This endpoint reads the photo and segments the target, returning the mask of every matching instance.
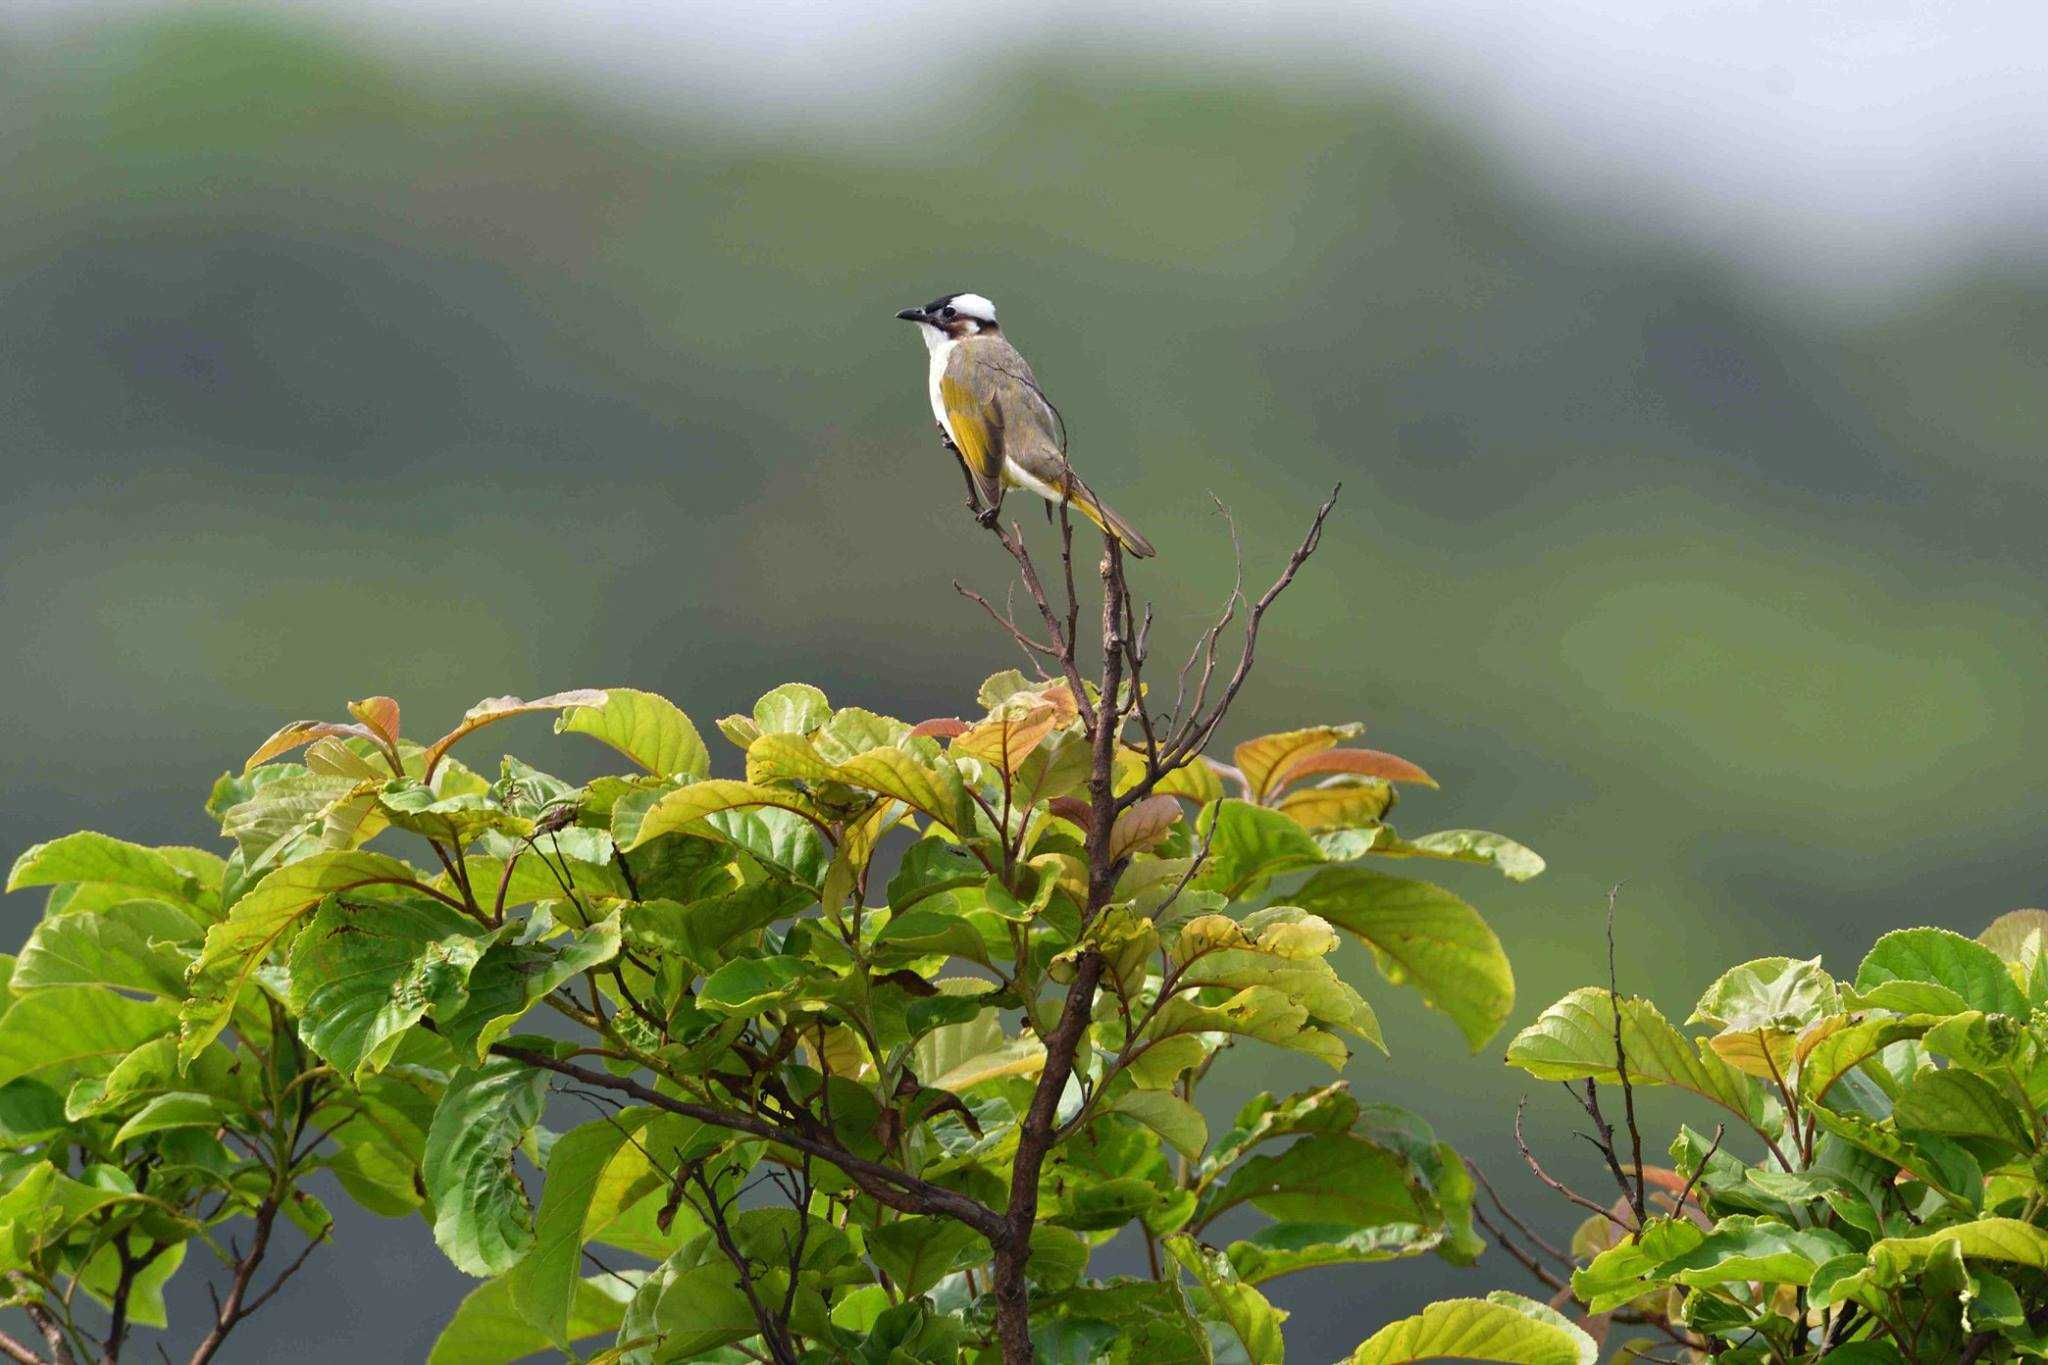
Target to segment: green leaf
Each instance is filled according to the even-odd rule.
[[[1880,938],[1858,968],[1854,985],[1863,991],[1890,980],[1924,981],[1947,987],[1961,996],[1969,1008],[2024,1017],[2028,1011],[2028,1004],[1998,955],[1983,945],[1953,932],[1934,928],[1896,930]]]
[[[0,1086],[28,1076],[59,1089],[78,1076],[103,1076],[133,1049],[176,1028],[177,1008],[160,1001],[138,1001],[101,986],[75,986],[33,991],[18,997],[0,1017]]]
[[[1265,985],[1252,985],[1216,1005],[1199,1005],[1179,996],[1160,1007],[1141,1037],[1151,1046],[1146,1059],[1159,1050],[1156,1042],[1184,1035],[1225,1033],[1254,1039],[1312,1055],[1341,1070],[1348,1060],[1348,1051],[1338,1036],[1311,1025],[1307,1008],[1284,991]],[[1139,1074],[1139,1082],[1149,1088],[1163,1088],[1167,1078]]]
[[[76,1181],[46,1161],[35,1161],[24,1170],[18,1167],[8,1170],[13,1185],[0,1195],[0,1272],[22,1269],[34,1262],[53,1235],[60,1238],[79,1220],[121,1198],[121,1192]]]
[[[1720,1220],[1698,1245],[1657,1266],[1654,1275],[1695,1287],[1755,1281],[1806,1286],[1818,1265],[1851,1250],[1850,1244],[1838,1235],[1820,1228],[1795,1229],[1777,1220],[1737,1215]]]
[[[780,807],[814,821],[818,818],[803,797],[791,790],[724,779],[707,779],[686,785],[662,795],[645,813],[635,833],[620,846],[631,851],[662,835],[687,831],[706,832],[699,822],[723,812],[765,806]]]
[[[899,915],[923,899],[961,887],[983,885],[989,878],[988,869],[967,849],[942,838],[926,837],[907,847],[886,889],[888,905]]]
[[[1859,1269],[1852,1261],[1829,1266],[1824,1288],[1816,1275],[1814,1299],[1818,1307],[1852,1299],[1866,1303],[1878,1298],[1876,1291],[1900,1285],[1910,1277],[1926,1271],[1941,1258],[1957,1256],[1974,1261],[1988,1260],[2040,1270],[2048,1269],[2048,1232],[2017,1219],[1988,1218],[1948,1227],[1920,1237],[1882,1239],[1871,1246]]]
[[[1299,825],[1282,813],[1231,798],[1203,807],[1196,821],[1195,844],[1209,839],[1209,856],[1193,884],[1200,889],[1215,890],[1235,899],[1249,895],[1277,876],[1327,862],[1323,849]]]
[[[1754,1082],[1710,1052],[1703,1053],[1675,1028],[1645,999],[1620,997],[1621,1046],[1627,1058],[1632,1083],[1674,1085],[1720,1104],[1748,1123],[1761,1114],[1761,1103]],[[1575,990],[1550,1007],[1511,1041],[1506,1060],[1540,1079],[1568,1081],[1591,1078],[1604,1084],[1617,1082],[1615,1031],[1616,1009],[1613,997],[1605,988],[1589,987]]]
[[[1226,1255],[1242,1280],[1249,1284],[1260,1284],[1286,1274],[1332,1266],[1360,1264],[1413,1257],[1441,1247],[1446,1239],[1442,1225],[1390,1223],[1368,1228],[1355,1228],[1335,1222],[1277,1222],[1229,1245]]]
[[[2048,910],[2035,908],[2016,910],[2000,916],[1979,935],[1977,940],[2006,962],[2026,968],[2048,954]]]
[[[1337,942],[1328,924],[1294,907],[1273,907],[1245,919],[1239,939],[1252,943],[1248,948],[1215,947],[1205,942],[1200,956],[1191,956],[1182,969],[1180,980],[1185,986],[1218,986],[1236,990],[1255,986],[1278,990],[1302,1006],[1317,1023],[1351,1032],[1386,1052],[1375,1013],[1357,992],[1339,977],[1321,955]],[[1219,915],[1193,921],[1183,931],[1183,946],[1209,926],[1226,926],[1234,933],[1239,926]]]
[[[1419,1314],[1388,1325],[1358,1347],[1348,1359],[1347,1365],[1403,1365],[1407,1362],[1447,1359],[1498,1362],[1502,1365],[1594,1365],[1599,1351],[1592,1338],[1552,1309],[1517,1295],[1499,1291],[1483,1299],[1453,1299],[1432,1304]]]
[[[481,1062],[492,1045],[545,996],[582,973],[612,960],[620,951],[621,935],[618,917],[612,917],[558,940],[528,943],[501,941],[491,943],[468,974],[466,997],[457,1009],[435,1011],[440,1031],[467,1062]]]
[[[1808,1029],[1798,1041],[1797,1050],[1799,1098],[1810,1103],[1821,1103],[1835,1084],[1862,1063],[1894,1043],[1923,1036],[1936,1020],[1931,1016],[1909,1015],[1905,1016],[1879,1016],[1853,1023],[1848,1016],[1833,1016]]]
[[[710,764],[708,749],[688,716],[668,700],[653,693],[624,688],[607,688],[603,706],[575,706],[564,711],[556,720],[555,731],[588,735],[615,749],[632,761],[656,776],[707,777]]]
[[[217,1128],[229,1117],[228,1107],[218,1097],[194,1092],[170,1092],[154,1097],[122,1125],[112,1140],[116,1147],[148,1134],[179,1128]]]
[[[981,1264],[992,1255],[988,1241],[964,1224],[950,1218],[913,1216],[866,1231],[867,1252],[902,1297],[917,1298],[957,1269]]]
[[[1625,1237],[1595,1254],[1587,1265],[1573,1272],[1571,1290],[1591,1313],[1606,1313],[1629,1303],[1658,1287],[1653,1281],[1659,1267],[1701,1245],[1707,1234],[1688,1218],[1652,1218],[1640,1233]]]
[[[1250,1365],[1281,1365],[1285,1357],[1281,1325],[1287,1315],[1276,1309],[1256,1288],[1240,1279],[1233,1263],[1221,1253],[1183,1234],[1165,1238],[1164,1245],[1173,1258],[1196,1279],[1199,1286],[1195,1304],[1202,1315],[1220,1321],[1237,1341]]]
[[[825,694],[817,687],[801,683],[787,683],[766,693],[754,704],[753,718],[761,733],[784,733],[807,734],[820,728],[830,719],[832,711]]]
[[[30,847],[14,863],[4,889],[9,892],[31,887],[78,883],[101,884],[126,889],[142,896],[160,896],[196,906],[200,906],[201,879],[176,864],[165,851],[140,846],[86,830]]]
[[[1197,1167],[1199,1189],[1259,1143],[1304,1133],[1325,1133],[1346,1131],[1359,1115],[1358,1103],[1348,1094],[1347,1082],[1340,1081],[1280,1098],[1267,1093],[1258,1094],[1240,1108],[1231,1127]]]
[[[940,756],[926,762],[903,748],[878,748],[858,754],[833,769],[835,780],[901,801],[955,834],[966,838],[975,832],[977,812],[958,769],[949,757]]]
[[[642,1133],[659,1113],[654,1109],[637,1108],[581,1125],[558,1138],[549,1154],[540,1205],[534,1220],[534,1247],[506,1278],[517,1313],[541,1332],[546,1340],[565,1346],[574,1339],[571,1332],[584,1244],[597,1235],[632,1202],[661,1181],[643,1154]]]
[[[1109,1106],[1110,1111],[1125,1115],[1150,1129],[1177,1152],[1191,1159],[1198,1158],[1207,1142],[1207,1125],[1200,1112],[1190,1104],[1167,1091],[1136,1089],[1119,1096]]]
[[[1396,1224],[1420,1225],[1436,1221],[1436,1211],[1419,1188],[1421,1182],[1409,1161],[1401,1154],[1350,1133],[1332,1133],[1299,1142],[1279,1153],[1249,1157],[1205,1193],[1196,1212],[1196,1230],[1231,1208],[1247,1202],[1274,1219],[1285,1222],[1340,1223],[1356,1228]]]
[[[161,900],[132,900],[98,911],[63,914],[41,921],[22,950],[11,985],[18,991],[54,986],[107,985],[180,1000],[185,993],[185,969],[203,933],[188,912]]]
[[[485,1283],[466,1296],[432,1348],[426,1365],[509,1365],[548,1348],[551,1339],[522,1319],[516,1290],[507,1277]],[[572,1342],[617,1330],[633,1288],[609,1274],[579,1280],[574,1287],[572,1309],[564,1335]]]
[[[1505,836],[1481,830],[1445,830],[1407,840],[1395,835],[1391,829],[1382,828],[1369,851],[1382,856],[1424,858],[1473,864],[1494,868],[1512,881],[1531,880],[1545,869],[1545,861],[1531,849]]]
[[[480,728],[516,716],[566,708],[603,707],[606,703],[604,693],[591,689],[579,689],[555,694],[529,701],[513,696],[486,698],[470,708],[456,727],[431,745],[422,755],[420,779],[430,783],[445,754],[457,742]]]
[[[742,958],[726,963],[706,979],[698,992],[697,1005],[707,1011],[739,1017],[750,1017],[775,1006],[799,993],[812,978],[815,969],[805,958],[790,956],[771,956],[760,958]]]
[[[209,928],[202,954],[190,973],[192,993],[183,1010],[181,1059],[190,1061],[221,1032],[245,984],[273,946],[318,902],[331,893],[380,884],[418,885],[415,870],[397,859],[361,850],[340,850],[316,854],[272,871],[234,903],[225,919]]]
[[[1724,973],[1702,994],[1689,1023],[1705,1023],[1718,1030],[1797,1030],[1841,1008],[1840,992],[1834,980],[1821,967],[1819,958],[1801,961],[1783,957],[1772,957],[1747,962]]]
[[[656,1307],[656,1323],[661,1331],[663,1359],[686,1361],[758,1333],[758,1326],[752,1310],[729,1265],[708,1263],[677,1271],[665,1280]]]
[[[887,963],[940,955],[965,959],[987,966],[992,964],[988,943],[981,931],[962,916],[932,910],[916,909],[892,918],[877,936],[873,945],[877,961]]]
[[[354,900],[338,895],[328,897],[294,941],[289,955],[290,1007],[299,1014],[299,1034],[312,1049],[351,1080],[383,1067],[404,1033],[433,1009],[452,1008],[464,999],[470,974],[491,941],[475,922],[424,895],[388,900]]]
[[[1984,1138],[2006,1143],[2025,1153],[2036,1145],[2028,1119],[1989,1082],[1966,1071],[1952,1068],[1920,1072],[1896,1100],[1893,1117],[1900,1128],[1964,1137]]]
[[[1496,1033],[1512,1011],[1515,995],[1513,972],[1499,940],[1476,910],[1450,892],[1434,885],[1351,868],[1331,868],[1317,873],[1289,900],[1369,944],[1380,971],[1392,982],[1414,986],[1430,1006],[1449,1014],[1475,1052]]]
[[[678,955],[706,973],[716,968],[736,942],[750,942],[758,930],[797,913],[809,899],[801,890],[777,881],[760,881],[736,891],[684,903],[664,900],[643,902],[623,908],[622,925],[628,943]]]
[[[532,1214],[513,1162],[513,1152],[539,1119],[544,1105],[549,1073],[510,1058],[494,1058],[478,1067],[465,1067],[453,1077],[435,1113],[425,1146],[422,1175],[434,1212],[435,1241],[459,1269],[476,1276],[495,1276],[511,1268],[534,1243]]]

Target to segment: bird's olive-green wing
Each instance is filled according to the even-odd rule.
[[[999,394],[984,382],[984,372],[957,346],[940,378],[939,395],[950,437],[984,498],[992,506],[1000,503],[1002,492],[1002,469],[1004,454],[1004,413]]]

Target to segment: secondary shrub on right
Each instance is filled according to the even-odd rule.
[[[2048,945],[2048,911],[2022,910],[2001,917],[1974,940],[1939,928],[1907,929],[1882,936],[1848,979],[1833,978],[1818,962],[1764,957],[1728,970],[1702,995],[1683,1031],[1648,1002],[1604,987],[1580,988],[1556,1002],[1510,1044],[1508,1062],[1540,1079],[1567,1082],[1586,1107],[1619,1198],[1595,1200],[1552,1180],[1532,1148],[1528,1160],[1554,1189],[1590,1210],[1567,1251],[1550,1249],[1525,1230],[1518,1249],[1533,1272],[1576,1297],[1592,1335],[1624,1343],[1622,1358],[1920,1365],[2048,1358]],[[1671,1168],[1647,1166],[1630,1091],[1652,1084],[1692,1092],[1706,1117],[1670,1142]]]

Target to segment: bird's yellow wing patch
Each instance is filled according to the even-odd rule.
[[[984,406],[966,383],[949,376],[941,377],[939,389],[950,435],[970,470],[984,487],[999,487],[1001,456],[999,445],[999,414]]]

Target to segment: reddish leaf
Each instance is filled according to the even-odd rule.
[[[1391,782],[1404,782],[1436,787],[1436,781],[1417,765],[1390,753],[1376,750],[1343,748],[1308,754],[1290,762],[1271,784],[1269,790],[1276,792],[1306,777],[1319,774],[1347,774],[1367,776]]]
[[[271,735],[245,760],[244,771],[324,737],[359,738],[380,745],[380,736],[367,726],[310,720],[300,720],[289,723]]]
[[[1182,812],[1178,800],[1172,796],[1155,794],[1138,801],[1117,818],[1110,835],[1110,858],[1114,860],[1136,851],[1151,847],[1164,839],[1172,826],[1181,818]]]
[[[383,739],[387,747],[396,748],[399,741],[399,705],[394,699],[384,696],[374,696],[362,700],[350,702],[347,707],[351,714]]]
[[[1055,726],[1055,708],[1048,703],[1021,710],[1007,707],[954,738],[950,750],[954,755],[970,757],[992,764],[1007,773],[1014,773],[1025,758],[1043,742]]]
[[[1089,801],[1073,796],[1060,796],[1049,800],[1048,807],[1052,813],[1085,829],[1089,818],[1091,807]]]
[[[950,739],[965,733],[970,728],[966,722],[958,718],[934,718],[920,723],[912,728],[909,733],[911,738],[928,737],[943,739]]]

